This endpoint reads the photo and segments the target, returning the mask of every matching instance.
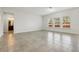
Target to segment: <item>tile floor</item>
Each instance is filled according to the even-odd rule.
[[[79,35],[75,34],[70,34],[57,32],[43,31],[34,31],[32,32],[27,32],[15,34],[11,33],[6,33],[2,36],[4,37],[1,37],[0,42],[0,52],[75,52],[79,51]]]

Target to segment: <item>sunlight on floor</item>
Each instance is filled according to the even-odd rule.
[[[54,45],[56,49],[60,47],[61,49],[63,46],[63,50],[67,50],[68,51],[69,50],[70,52],[72,48],[71,36],[69,35],[58,33],[48,32],[48,44],[49,46]],[[69,48],[70,46],[71,48]]]

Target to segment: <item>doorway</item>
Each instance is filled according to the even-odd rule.
[[[15,18],[13,13],[4,12],[3,15],[3,32],[4,34],[7,33],[11,33],[9,32],[14,33],[14,24]]]
[[[8,32],[14,32],[14,20],[8,20]]]

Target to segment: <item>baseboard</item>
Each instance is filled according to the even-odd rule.
[[[17,32],[14,34],[24,33],[28,32],[26,33],[31,32],[41,31],[43,30],[33,30],[35,31],[31,31],[21,32]]]
[[[36,29],[25,30],[27,29],[21,30],[16,30],[14,31],[15,35],[17,33],[29,32],[35,31],[42,30],[42,28],[34,28]]]

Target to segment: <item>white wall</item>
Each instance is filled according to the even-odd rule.
[[[0,38],[3,34],[3,25],[2,16],[2,12],[0,7]]]
[[[26,32],[30,31],[41,30],[42,28],[41,29],[42,23],[42,17],[37,15],[32,14],[20,13],[16,13],[15,16],[15,33],[22,32]]]
[[[8,32],[8,14],[4,14],[3,12],[3,18],[2,16],[3,22],[3,32]]]
[[[7,12],[11,12],[14,13],[15,20],[14,23],[14,31],[15,33],[26,32],[30,31],[41,30],[42,28],[42,17],[38,15],[29,13],[25,13],[25,12],[19,9],[15,10],[14,8],[10,9],[12,8],[3,8],[3,10]]]
[[[66,10],[59,12],[54,13],[44,16],[43,17],[43,29],[46,30],[50,30],[54,31],[63,32],[74,33],[79,34],[79,8],[73,8],[75,9]],[[71,29],[67,29],[59,28],[48,28],[48,19],[58,17],[60,17],[62,22],[62,18],[64,16],[70,16],[71,18],[71,23],[72,21],[71,25]]]

